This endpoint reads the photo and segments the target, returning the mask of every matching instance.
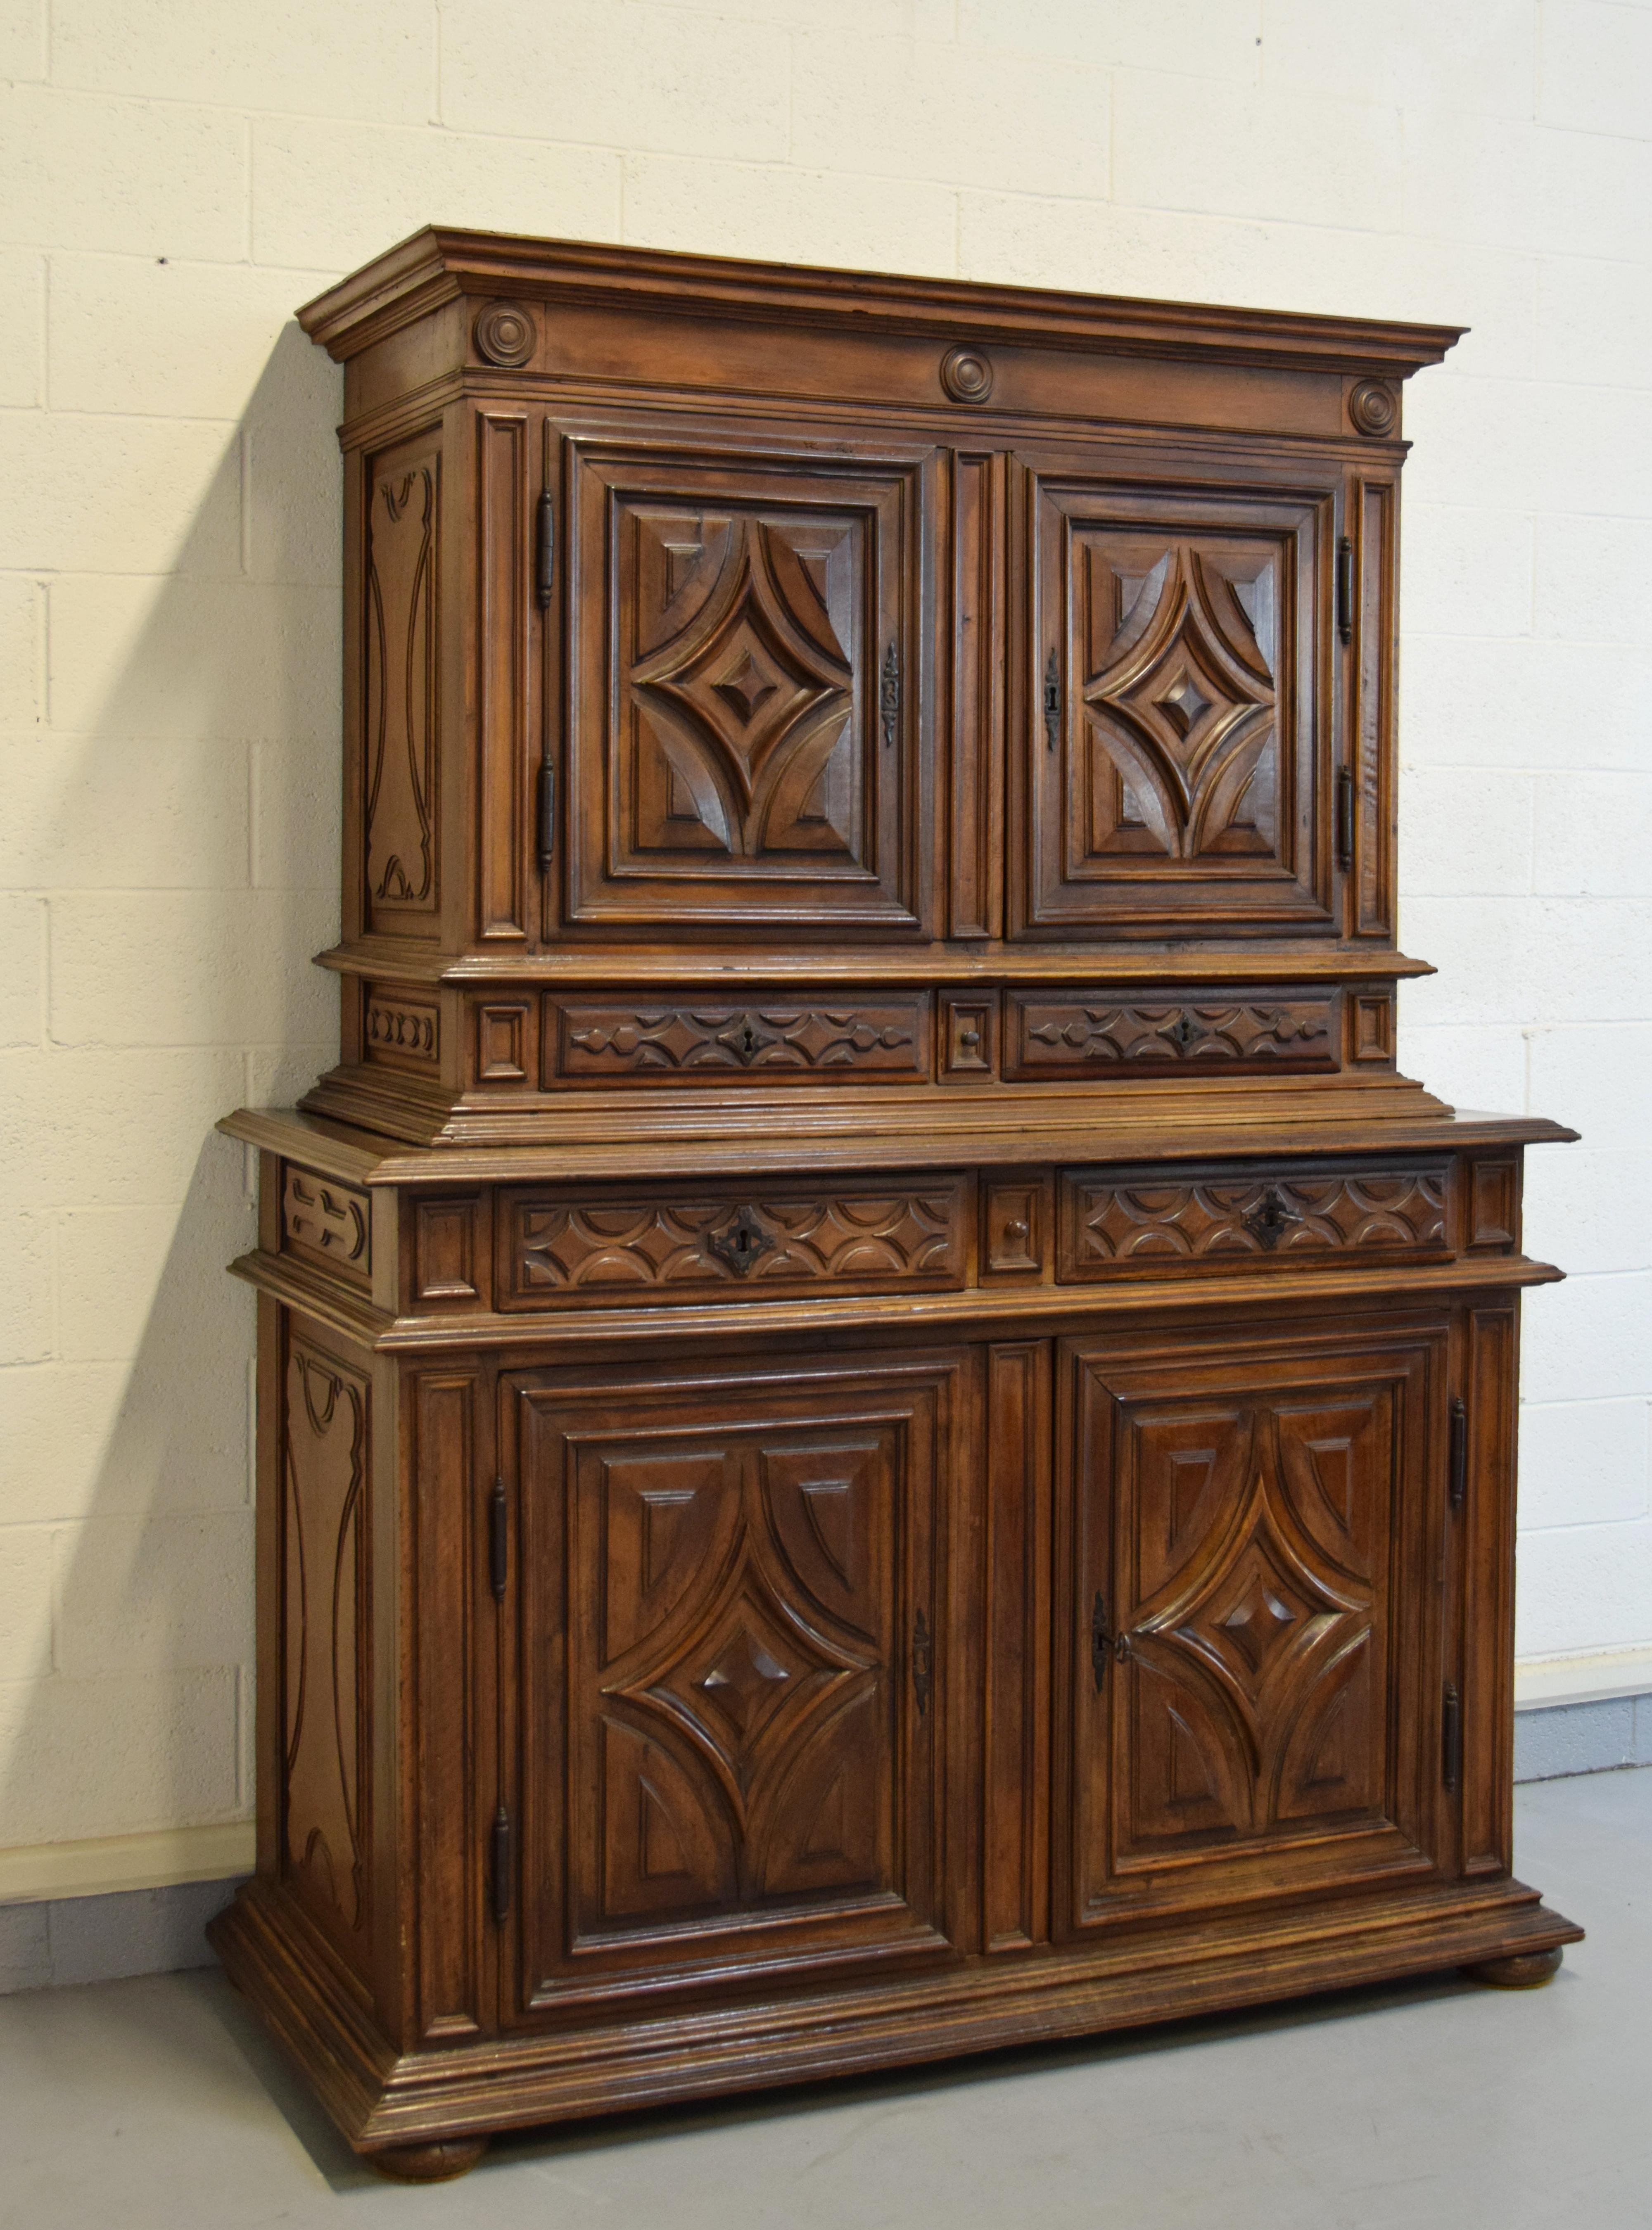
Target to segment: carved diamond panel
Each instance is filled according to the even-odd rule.
[[[1181,541],[1158,549],[1099,538],[1086,545],[1091,669],[1080,692],[1093,738],[1087,828],[1081,839],[1086,857],[1118,852],[1193,860],[1212,853],[1273,854],[1279,774],[1276,701],[1278,552],[1262,547],[1222,551]]]
[[[1322,684],[1336,493],[1329,473],[1318,493],[1212,479],[1171,492],[1098,474],[1032,478],[1037,554],[1035,660],[1040,694],[1023,727],[1030,883],[1016,906],[1024,927],[1229,934],[1244,926],[1332,930],[1334,886],[1325,834],[1331,711]]]
[[[889,1881],[892,1771],[887,1686],[894,1635],[894,1505],[900,1460],[895,1435],[877,1427],[801,1434],[788,1445],[707,1447],[656,1456],[615,1444],[579,1456],[578,1490],[591,1552],[604,1560],[609,1610],[599,1631],[578,1623],[573,1679],[602,1757],[591,1830],[602,1896],[584,1911],[587,1928],[677,1911],[756,1907],[802,1891],[840,1894]]]
[[[571,596],[577,626],[570,765],[571,907],[574,918],[615,922],[835,919],[913,925],[915,717],[901,718],[901,704],[921,706],[911,670],[919,553],[920,479],[913,468],[832,453],[679,458],[669,446],[632,452],[574,435],[576,518]]]
[[[779,1000],[744,1006],[688,998],[651,1004],[558,1003],[555,1015],[558,1073],[565,1076],[739,1074],[825,1076],[879,1074],[913,1075],[927,1071],[929,1009],[923,995],[908,995],[885,1000],[850,1002]]]
[[[1368,1814],[1381,1805],[1387,1737],[1383,1703],[1386,1531],[1392,1480],[1392,1397],[1386,1389],[1263,1406],[1188,1402],[1178,1413],[1151,1408],[1126,1420],[1124,1462],[1132,1483],[1126,1579],[1120,1582],[1121,1692],[1129,1759],[1121,1768],[1118,1855],[1123,1864],[1182,1839],[1255,1839],[1307,1819]]]

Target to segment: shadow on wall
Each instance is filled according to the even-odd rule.
[[[255,1236],[248,1156],[210,1125],[242,1100],[289,1101],[336,1054],[336,988],[310,957],[338,935],[339,375],[291,323],[282,331],[170,573],[161,579],[76,576],[65,595],[90,609],[53,628],[56,790],[40,835],[52,862],[52,1043],[41,1056],[47,1099],[31,1105],[16,1150],[54,1172],[59,1234],[59,1353],[38,1371],[28,1514],[58,1522],[51,1669],[13,1686],[0,1756],[0,1846],[25,1846],[230,1820],[250,1809],[254,1600],[250,1421],[254,1299],[224,1268]]]

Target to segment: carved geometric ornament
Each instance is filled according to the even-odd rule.
[[[827,609],[832,562],[844,538],[841,528],[812,536],[750,516],[734,516],[702,541],[684,521],[655,556],[669,588],[674,560],[692,577],[721,554],[712,583],[681,629],[636,662],[629,676],[633,699],[673,777],[668,820],[691,819],[732,857],[750,860],[776,849],[851,850],[855,831],[842,767],[854,701],[855,675]],[[647,520],[639,531],[663,534],[668,530]]]
[[[1080,689],[1091,733],[1108,759],[1119,787],[1111,809],[1100,815],[1101,848],[1151,852],[1189,860],[1213,851],[1271,852],[1274,838],[1273,792],[1276,778],[1276,555],[1262,551],[1223,553],[1178,542],[1159,549],[1151,562],[1124,545],[1091,549],[1096,631],[1108,635],[1100,664]]]

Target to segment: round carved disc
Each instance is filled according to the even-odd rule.
[[[485,306],[476,318],[473,336],[479,353],[489,362],[502,366],[515,367],[528,362],[538,339],[533,319],[526,306],[513,301],[496,301]]]
[[[939,369],[940,382],[948,395],[957,401],[973,403],[985,403],[991,391],[994,375],[991,362],[982,349],[959,345],[949,350],[942,358]]]
[[[1386,436],[1395,432],[1398,419],[1398,405],[1392,390],[1382,382],[1367,379],[1358,383],[1350,393],[1348,405],[1351,419],[1358,431],[1375,439]]]

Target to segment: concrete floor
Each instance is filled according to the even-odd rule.
[[[490,2230],[1648,2230],[1652,2214],[1652,1769],[1538,1783],[1518,1794],[1519,1872],[1591,1933],[1545,1991],[1494,1994],[1454,1980],[1358,1993],[1074,2046],[1007,2053],[920,2073],[765,2096],[735,2106],[661,2113],[507,2140],[465,2181],[418,2190],[387,2186],[356,2164],[216,1973],[177,1974],[0,2000],[0,2222],[40,2230],[246,2230],[430,2224]]]

